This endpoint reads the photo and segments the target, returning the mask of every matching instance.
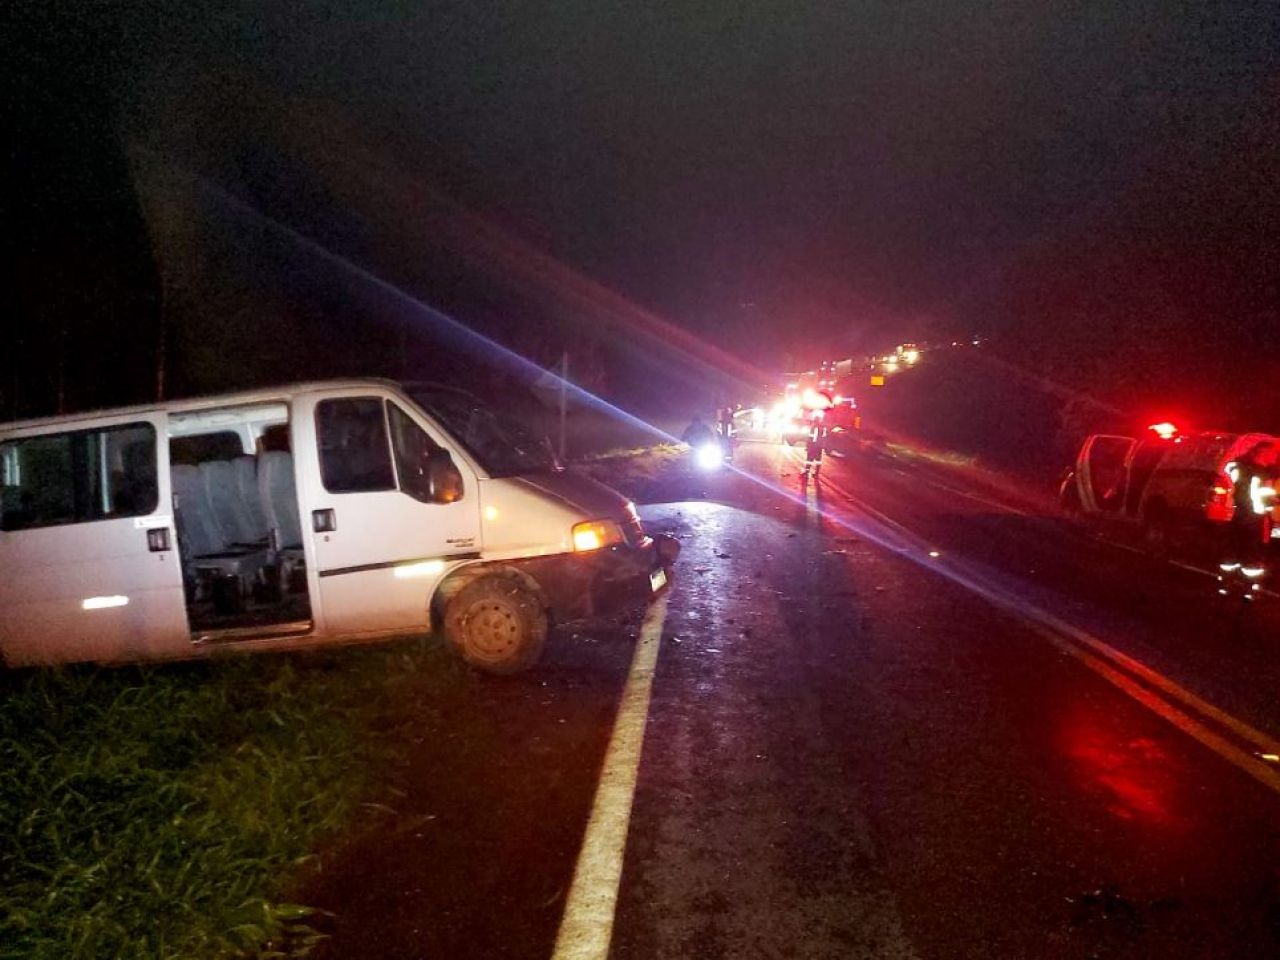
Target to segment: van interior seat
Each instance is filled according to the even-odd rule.
[[[257,476],[257,460],[255,456],[246,454],[235,458],[232,462],[235,473],[235,478],[241,499],[247,512],[253,542],[266,540],[269,535],[269,527],[263,507]]]
[[[193,465],[175,464],[171,470],[174,505],[181,543],[185,546],[187,555],[191,557],[208,556],[222,552],[225,546],[211,517],[199,468]]]
[[[239,577],[243,582],[265,566],[267,557],[264,550],[235,549],[225,539],[211,509],[200,468],[193,465],[174,464],[171,471],[175,517],[184,566],[190,570],[212,570],[223,575]]]
[[[258,479],[261,503],[278,550],[300,550],[302,546],[302,533],[297,504],[293,461],[290,453],[282,450],[267,450],[259,455],[258,468]]]
[[[209,460],[201,463],[199,468],[213,516],[222,534],[224,542],[234,545],[258,546],[259,538],[256,533],[250,509],[241,494],[235,465],[229,460]]]

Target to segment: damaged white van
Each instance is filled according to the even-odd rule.
[[[536,662],[551,622],[594,617],[645,603],[666,585],[679,543],[646,535],[633,504],[608,487],[559,467],[546,445],[530,440],[461,391],[376,380],[346,379],[0,425],[0,655],[6,665],[140,661],[206,656],[214,651],[311,647],[441,630],[462,658],[479,668],[506,674]]]

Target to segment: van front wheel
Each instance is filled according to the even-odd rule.
[[[537,661],[544,646],[548,628],[546,613],[536,596],[517,579],[503,576],[484,576],[469,583],[447,602],[444,619],[445,633],[451,646],[468,664],[490,673],[512,674],[529,668]]]

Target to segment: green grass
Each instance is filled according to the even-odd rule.
[[[277,899],[304,867],[319,841],[354,823],[363,802],[379,798],[378,771],[396,755],[395,718],[412,684],[457,670],[444,652],[423,642],[302,656],[270,655],[224,658],[214,662],[141,669],[77,668],[9,674],[0,681],[0,958],[211,958],[249,956],[304,956],[317,940],[307,924],[308,908]]]

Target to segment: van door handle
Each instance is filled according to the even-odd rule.
[[[171,550],[171,539],[169,527],[159,527],[147,529],[146,534],[148,549],[151,552],[163,552]]]
[[[335,510],[331,508],[312,510],[313,531],[318,532],[329,532],[336,531],[337,527]]]

